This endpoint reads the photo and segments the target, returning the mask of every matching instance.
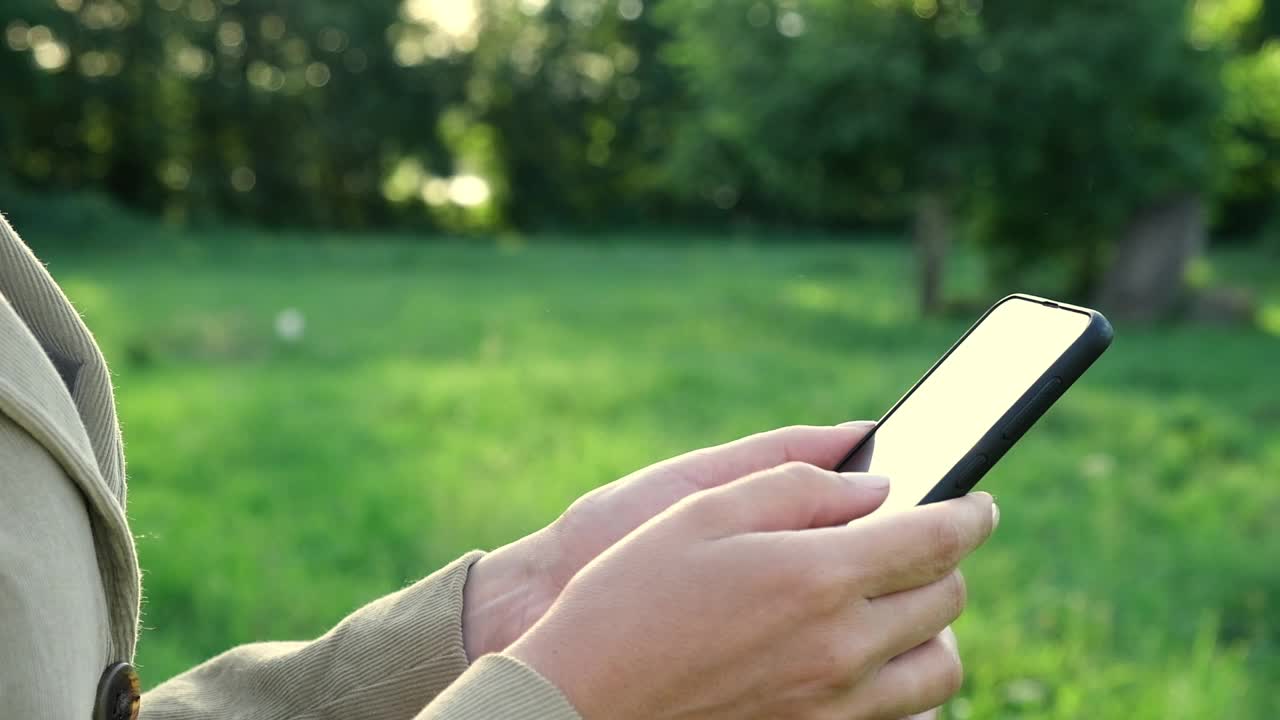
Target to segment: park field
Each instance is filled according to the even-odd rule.
[[[394,238],[327,238],[305,245],[296,237],[209,234],[106,249],[40,251],[95,331],[114,370],[129,465],[129,511],[145,573],[146,604],[139,662],[149,686],[239,642],[314,637],[367,600],[404,586],[469,549],[494,547],[551,521],[576,495],[669,455],[775,426],[877,417],[973,319],[921,319],[914,310],[909,253],[896,244],[820,238],[794,242],[698,239],[685,243],[521,241],[422,244]],[[1280,338],[1273,329],[1119,325],[1113,348],[983,482],[1002,504],[1002,525],[989,544],[965,564],[971,602],[958,627],[968,678],[948,717],[1149,720],[1280,717]],[[1235,249],[1213,257],[1199,272],[1254,287],[1275,320],[1280,301],[1280,260]],[[963,257],[948,280],[954,293],[987,302],[974,258]]]

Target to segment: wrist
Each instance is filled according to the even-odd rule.
[[[538,532],[486,554],[471,567],[464,589],[462,621],[464,647],[469,663],[485,654],[502,651],[522,635],[549,607],[556,594],[547,571],[548,562],[543,550],[547,543],[545,530]]]
[[[588,648],[599,649],[576,628],[566,626],[563,620],[554,617],[554,610],[552,616],[518,638],[504,653],[531,668],[550,684],[556,687],[584,720],[607,718],[614,720],[625,720],[624,708],[628,709],[626,702],[617,702],[625,685],[611,684],[611,674],[621,671],[616,655],[610,657],[611,662],[599,663],[599,656],[592,657]]]

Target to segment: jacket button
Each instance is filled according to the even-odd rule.
[[[93,713],[93,720],[136,720],[138,715],[141,695],[141,687],[138,674],[129,663],[121,662],[109,666],[103,673],[98,685]]]

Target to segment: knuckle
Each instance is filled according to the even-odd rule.
[[[809,608],[821,612],[832,610],[842,605],[846,599],[847,594],[845,585],[831,567],[819,562],[806,561],[797,565],[798,583]]]
[[[831,690],[845,687],[857,676],[856,668],[861,661],[854,643],[839,633],[832,633],[817,643],[815,650],[809,657],[804,670],[803,682],[813,687]]]
[[[865,673],[867,668],[871,661],[871,655],[862,644],[847,639],[840,646],[835,655],[835,667],[837,685],[841,687],[847,687],[857,682]]]
[[[820,641],[818,651],[814,655],[809,674],[812,680],[821,685],[828,685],[834,682],[836,678],[840,676],[840,668],[845,652],[843,647],[846,643],[841,642],[834,634]]]
[[[819,471],[815,466],[801,461],[791,460],[777,467],[778,474],[790,479],[802,480],[815,477]]]
[[[948,660],[940,667],[939,690],[942,700],[949,699],[963,688],[964,676],[963,664],[958,654],[953,651],[948,650]]]
[[[894,684],[880,687],[873,705],[873,712],[869,715],[874,718],[887,720],[899,718],[930,705],[935,706],[941,704],[941,696],[932,691],[928,669],[913,666],[904,668],[893,677]]]
[[[726,527],[730,525],[736,515],[735,506],[727,494],[718,490],[702,492],[688,498],[683,509],[686,515],[697,527]]]
[[[851,715],[849,710],[840,703],[832,703],[828,702],[819,704],[808,709],[806,713],[802,716],[805,720],[849,720],[856,715]]]
[[[961,615],[966,605],[967,599],[967,590],[966,583],[962,574],[959,570],[954,570],[942,579],[945,605],[948,617],[953,620]]]
[[[913,712],[920,712],[926,708],[942,706],[963,688],[964,670],[958,653],[954,648],[936,639],[930,643],[927,653],[914,658],[905,666],[900,668],[894,686],[887,688],[875,700],[870,716],[877,718],[898,718]]]
[[[848,643],[841,658],[843,674],[841,677],[842,687],[850,687],[865,681],[877,668],[882,661],[875,649],[862,643]]]
[[[947,514],[934,524],[931,538],[935,552],[933,556],[939,570],[944,570],[955,566],[962,557],[965,551],[965,535],[961,526],[954,518]]]
[[[805,426],[799,425],[791,425],[774,430],[782,448],[784,457],[795,457],[799,454],[798,450],[802,445],[802,441],[806,431]]]
[[[785,440],[790,440],[794,438],[799,434],[803,433],[805,429],[804,425],[793,424],[776,428],[769,432]]]
[[[759,481],[784,487],[789,497],[789,502],[799,505],[809,506],[822,502],[824,497],[828,492],[826,484],[829,480],[830,473],[805,462],[797,461],[789,461],[759,475]]]

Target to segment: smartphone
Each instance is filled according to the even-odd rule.
[[[993,305],[876,424],[839,465],[839,470],[870,472],[890,477],[890,495],[874,514],[887,513],[965,495],[985,474],[1110,345],[1114,332],[1109,322],[1097,311],[1028,295],[1014,293]]]

